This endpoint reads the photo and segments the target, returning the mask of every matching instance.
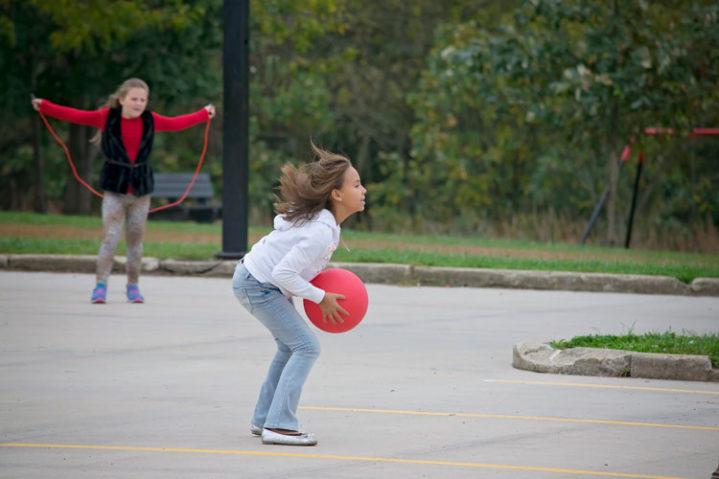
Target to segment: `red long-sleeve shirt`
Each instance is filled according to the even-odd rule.
[[[40,104],[40,112],[47,115],[60,120],[93,127],[104,130],[109,109],[105,107],[97,110],[81,110],[56,104],[44,99]],[[151,111],[154,121],[155,131],[180,131],[191,127],[208,120],[208,111],[203,108],[193,113],[171,117],[163,116]],[[143,131],[143,123],[141,117],[130,119],[122,117],[120,127],[122,140],[130,160],[134,164],[140,147]]]

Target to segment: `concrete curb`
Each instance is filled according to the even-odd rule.
[[[614,292],[649,294],[687,295],[692,293],[691,287],[674,278],[661,276],[618,275],[591,273],[552,272],[519,270],[449,268],[439,267],[416,267],[415,273],[420,283],[428,285],[456,285],[476,287],[489,287],[552,290],[583,291]]]
[[[695,295],[699,295],[706,296],[719,296],[719,278],[697,278],[691,283],[690,287]]]
[[[719,382],[719,369],[713,368],[708,356],[691,355],[641,353],[619,350],[592,348],[573,348],[562,350],[556,350],[547,343],[525,343],[516,344],[513,349],[513,368],[543,373],[618,377],[634,377],[691,381],[706,381]]]
[[[367,283],[434,286],[528,289],[675,295],[708,296],[719,296],[719,278],[698,278],[688,285],[672,277],[662,276],[538,271],[471,268],[430,267],[395,264],[357,263],[332,263],[333,266],[345,268],[354,272]],[[0,256],[0,269],[14,270],[89,273],[95,272],[96,255],[58,255],[10,254]],[[220,260],[208,261],[162,260],[145,256],[142,263],[142,272],[148,274],[195,275],[215,277],[231,277],[237,261]],[[112,271],[124,272],[125,258],[117,256]]]
[[[220,277],[224,276],[231,277],[235,269],[236,261],[194,261],[172,260],[160,260],[157,273],[164,273],[176,275],[198,275],[216,277]]]

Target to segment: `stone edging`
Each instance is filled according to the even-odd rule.
[[[528,289],[675,295],[710,296],[719,296],[719,278],[697,278],[689,285],[669,276],[632,275],[493,269],[471,268],[432,267],[393,264],[360,263],[333,263],[332,265],[353,271],[367,283],[436,286]],[[37,255],[33,254],[19,255],[0,255],[0,269],[36,271],[91,273],[95,271],[96,255]],[[237,261],[200,261],[162,260],[145,256],[142,263],[142,272],[147,274],[197,275],[215,277],[231,277]],[[115,257],[114,272],[124,271],[125,257]]]
[[[713,368],[710,360],[707,356],[645,353],[641,353],[619,350],[580,347],[561,350],[557,350],[545,343],[532,343],[526,342],[515,345],[513,349],[513,368],[543,373],[620,377],[633,377],[695,381],[710,381],[719,382],[719,369]]]

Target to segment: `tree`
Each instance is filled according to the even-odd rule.
[[[308,159],[310,139],[328,148],[342,151],[353,159],[364,181],[372,188],[383,183],[387,166],[383,164],[387,155],[407,156],[411,148],[410,131],[416,115],[407,100],[426,64],[426,57],[432,46],[436,27],[443,22],[453,23],[487,8],[498,8],[507,2],[425,1],[408,2],[396,0],[375,4],[354,0],[326,0],[314,2],[275,1],[252,2],[252,74],[251,97],[252,123],[251,196],[256,207],[255,218],[269,216],[273,197],[271,187],[283,162]],[[382,205],[373,201],[368,209],[381,213]]]
[[[96,109],[113,90],[128,76],[144,77],[163,102],[158,105],[173,103],[185,106],[196,96],[218,96],[217,59],[210,53],[217,50],[220,39],[220,0],[146,2],[85,2],[32,0],[26,2],[4,0],[1,5],[0,23],[3,78],[0,85],[13,94],[0,99],[3,122],[20,126],[11,130],[13,139],[3,140],[2,149],[15,152],[29,141],[30,120],[35,114],[29,106],[30,92],[79,108]],[[69,128],[70,145],[81,174],[88,179],[91,173],[93,150],[86,141],[94,132],[72,124]],[[89,210],[89,194],[73,182],[68,182],[65,212],[85,212]],[[25,184],[31,184],[29,169],[16,171]]]
[[[683,130],[717,118],[711,105],[717,101],[719,6],[709,1],[652,3],[621,0],[602,2],[535,0],[526,3],[493,29],[473,21],[444,30],[433,54],[414,103],[419,120],[414,130],[415,150],[414,160],[425,173],[417,178],[417,190],[445,183],[456,192],[448,205],[434,213],[456,215],[465,204],[476,210],[491,205],[498,215],[509,214],[535,195],[532,179],[546,157],[559,164],[555,170],[569,179],[562,186],[580,197],[590,197],[597,186],[578,183],[584,169],[594,174],[602,162],[606,169],[605,177],[611,191],[607,213],[607,239],[610,244],[617,244],[616,208],[619,155],[623,146],[633,139],[639,142],[642,128],[658,124]],[[462,189],[465,176],[472,182],[470,189]]]

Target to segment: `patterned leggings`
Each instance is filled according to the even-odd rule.
[[[107,282],[113,266],[114,254],[122,234],[123,222],[127,221],[125,232],[127,256],[126,268],[128,283],[138,284],[143,252],[143,240],[150,203],[150,194],[139,197],[133,195],[121,194],[105,191],[102,203],[103,238],[98,255],[96,275],[97,281]]]

